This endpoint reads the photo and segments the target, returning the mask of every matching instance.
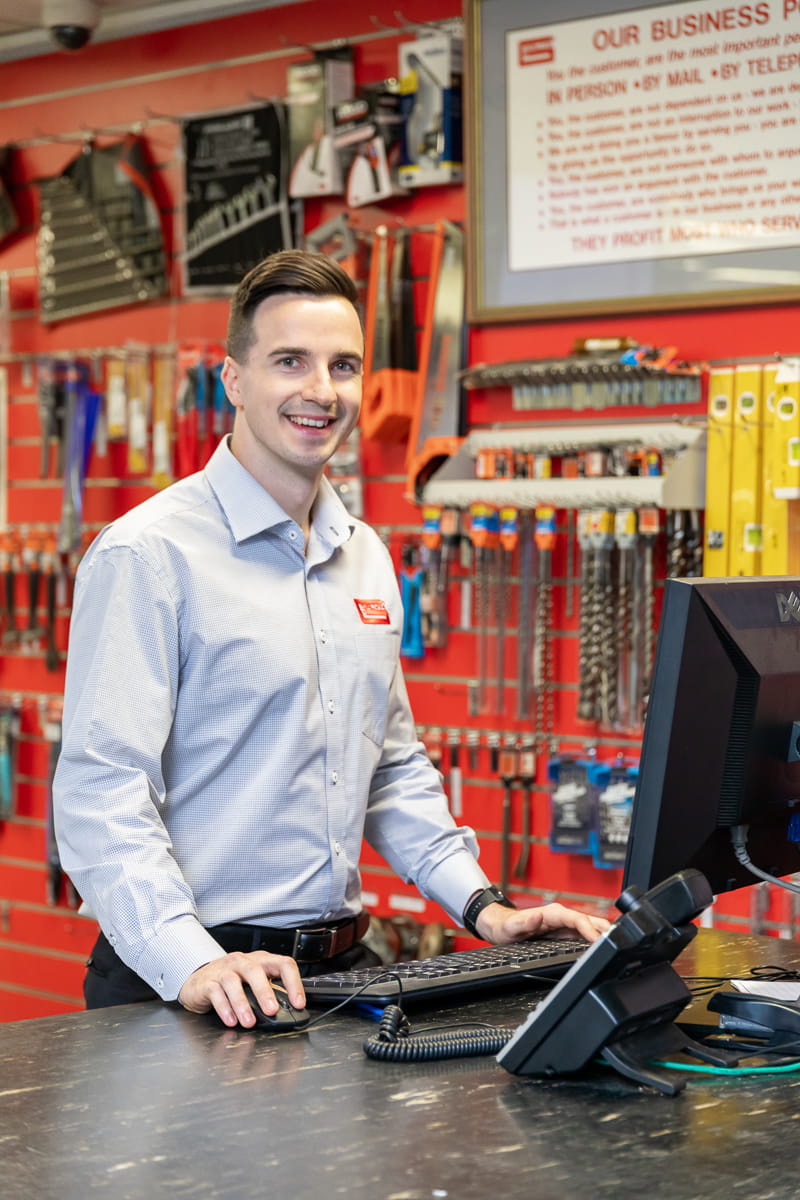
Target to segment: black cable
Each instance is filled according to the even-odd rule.
[[[375,983],[389,979],[394,980],[398,986],[398,999],[402,1003],[403,988],[402,979],[399,973],[387,966],[387,970],[375,975],[355,991],[349,994],[335,1006],[326,1010],[317,1017],[313,1018],[303,1029],[307,1029],[343,1009],[349,1004],[357,1001],[363,992]]]
[[[399,1005],[388,1005],[384,1011],[378,1032],[365,1041],[363,1048],[368,1057],[382,1061],[399,1062],[424,1062],[456,1057],[468,1057],[498,1053],[506,1044],[513,1034],[514,1030],[499,1028],[479,1033],[459,1032],[437,1034],[432,1036],[412,1036],[410,1023]]]

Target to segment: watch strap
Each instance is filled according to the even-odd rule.
[[[462,919],[465,927],[474,937],[482,939],[476,928],[476,922],[479,915],[489,904],[496,903],[512,909],[517,906],[497,887],[492,885],[477,893],[468,903],[464,911]]]

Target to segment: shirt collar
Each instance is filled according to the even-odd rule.
[[[223,510],[236,540],[240,542],[252,536],[292,520],[277,502],[236,459],[229,446],[228,436],[222,439],[205,468],[205,475]],[[340,545],[350,538],[356,524],[327,478],[323,477],[312,514],[312,530],[323,543],[331,547]]]

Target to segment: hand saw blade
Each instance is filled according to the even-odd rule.
[[[372,315],[370,370],[375,372],[391,366],[391,317],[389,291],[389,240],[388,229],[381,225],[376,231],[376,240],[372,251],[376,256]]]
[[[441,263],[436,285],[430,343],[420,416],[414,450],[419,453],[428,439],[461,435],[462,405],[459,373],[462,363],[462,343],[464,320],[464,267],[463,234],[460,228],[448,222],[443,222],[443,241]]]

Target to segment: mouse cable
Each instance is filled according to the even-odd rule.
[[[347,996],[333,1007],[326,1010],[317,1017],[313,1018],[304,1028],[308,1029],[328,1017],[343,1009],[348,1005],[357,1001],[363,992],[377,982],[392,979],[398,984],[398,1000],[402,1004],[402,979],[399,973],[387,967],[386,971],[374,976],[359,988]]]

